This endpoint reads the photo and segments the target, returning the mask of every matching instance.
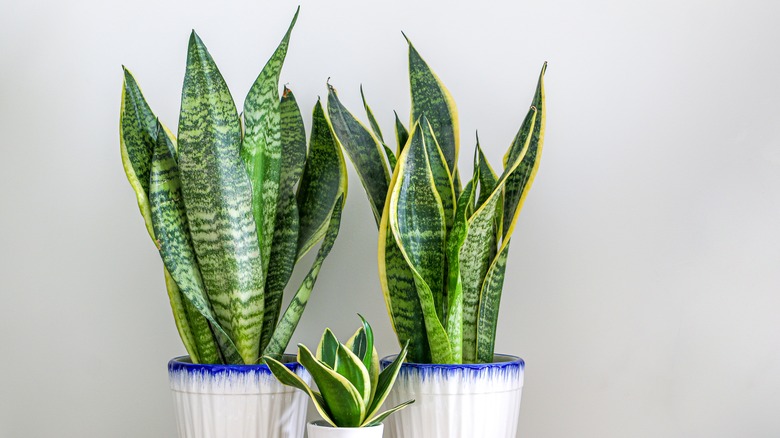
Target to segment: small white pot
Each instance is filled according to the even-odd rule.
[[[308,401],[304,392],[283,385],[277,381],[266,365],[222,365],[192,364],[187,356],[173,359],[169,363],[169,379],[173,397],[179,438],[302,438],[304,431]],[[299,363],[295,362],[295,356],[285,355],[286,366],[310,384],[311,377]]]
[[[385,421],[391,438],[516,438],[524,374],[524,361],[518,357],[495,354],[493,363],[452,365],[403,363],[397,379],[386,402],[386,406],[394,406],[410,399],[416,399],[415,403],[392,415]],[[382,368],[389,365],[396,356],[382,358]]]
[[[373,427],[350,428],[337,428],[333,427],[323,420],[311,422],[307,424],[308,438],[382,438],[383,432],[383,423]]]

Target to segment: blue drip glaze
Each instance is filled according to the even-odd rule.
[[[264,364],[242,365],[208,364],[193,364],[188,356],[181,356],[170,360],[168,364],[168,369],[169,373],[180,372],[185,372],[189,374],[196,374],[216,376],[223,374],[266,374],[270,376],[271,372],[268,366]],[[284,365],[293,372],[297,373],[303,368],[301,364],[296,361],[298,359],[293,355],[284,355],[283,358]]]
[[[400,373],[405,374],[417,374],[424,379],[429,376],[436,375],[442,376],[469,375],[473,376],[486,374],[515,373],[523,373],[525,365],[524,360],[518,357],[509,355],[495,354],[493,363],[459,364],[435,364],[413,363],[406,362],[401,365]],[[384,357],[380,361],[380,368],[383,369],[390,365],[397,355],[392,355]]]

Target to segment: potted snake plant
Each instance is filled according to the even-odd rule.
[[[271,370],[281,383],[304,391],[310,398],[323,420],[311,422],[307,426],[309,438],[381,438],[383,433],[383,422],[387,417],[411,404],[414,400],[405,401],[383,412],[381,408],[396,380],[400,367],[406,356],[406,347],[380,372],[378,355],[374,346],[372,328],[361,315],[362,325],[345,344],[340,343],[329,328],[324,331],[315,355],[303,344],[298,345],[298,360],[313,377],[319,391],[314,390],[296,374],[272,357],[265,358]]]
[[[293,356],[283,354],[306,305],[322,265],[337,237],[347,185],[344,159],[320,101],[314,107],[311,137],[308,148],[301,114],[292,91],[286,88],[279,96],[279,76],[298,11],[287,32],[250,89],[240,116],[223,78],[201,39],[193,32],[190,37],[177,137],[154,115],[133,75],[125,68],[120,120],[121,158],[148,231],[163,260],[166,286],[177,328],[188,355],[169,361],[169,378],[173,394],[179,436],[183,438],[297,438],[303,435],[307,404],[304,396],[276,382],[267,365],[258,362],[263,355],[280,359],[285,367],[305,381],[311,378]],[[282,312],[282,295],[296,263],[321,240],[317,256],[286,310]]]
[[[391,436],[399,438],[515,437],[524,375],[524,362],[519,357],[494,353],[496,327],[510,241],[517,219],[539,166],[545,128],[545,101],[543,80],[546,64],[542,69],[530,109],[525,115],[519,130],[504,156],[503,171],[496,173],[486,159],[477,139],[472,173],[464,186],[457,166],[460,140],[457,111],[452,95],[407,38],[411,95],[411,126],[408,130],[395,114],[396,151],[387,144],[361,89],[369,129],[341,104],[334,88],[329,89],[328,110],[337,138],[354,165],[367,194],[379,232],[378,247],[379,278],[393,328],[401,345],[408,343],[408,362],[402,366],[397,385],[387,400],[392,403],[414,397],[418,402],[387,422]],[[383,365],[390,364],[392,357],[383,359]]]

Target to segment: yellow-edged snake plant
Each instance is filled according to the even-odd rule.
[[[363,124],[341,104],[333,87],[329,88],[328,111],[337,138],[354,165],[366,192],[379,230],[378,255],[380,282],[391,321],[401,345],[408,343],[408,360],[420,363],[481,363],[493,361],[497,320],[510,241],[519,214],[539,166],[545,128],[545,99],[543,81],[546,64],[542,69],[531,105],[503,160],[504,168],[500,175],[495,173],[487,161],[477,139],[472,178],[462,187],[457,166],[459,146],[459,126],[455,102],[442,82],[407,39],[409,51],[409,74],[412,103],[410,132],[395,115],[396,152],[387,146],[374,116],[361,91],[370,129]]]

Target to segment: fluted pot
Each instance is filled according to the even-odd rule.
[[[168,364],[170,385],[173,395],[178,434],[179,438],[302,438],[304,431],[308,403],[304,392],[279,384],[266,365],[221,365],[193,364],[187,356],[172,359]],[[284,355],[285,365],[307,382],[311,382],[311,377],[292,355]]]
[[[506,355],[495,355],[493,364],[460,364],[456,365],[404,363],[387,401],[387,406],[393,406],[409,399],[416,399],[415,403],[389,417],[385,422],[390,438],[516,438],[524,374],[524,361],[518,357]],[[389,356],[381,360],[382,367],[387,367],[395,356]]]
[[[382,438],[383,432],[383,424],[371,427],[349,428],[336,428],[329,425],[326,421],[321,420],[308,423],[307,428],[308,434],[308,438]]]

